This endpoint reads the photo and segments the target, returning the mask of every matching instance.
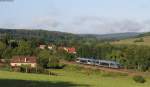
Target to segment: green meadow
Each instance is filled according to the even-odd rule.
[[[136,83],[133,81],[131,76],[123,75],[125,74],[114,73],[110,73],[94,70],[84,70],[84,69],[68,67],[68,68],[57,70],[51,70],[49,71],[58,74],[56,75],[52,75],[36,74],[23,73],[6,71],[0,71],[0,87],[150,87],[150,80],[147,76],[146,79],[147,80],[145,84]]]
[[[128,44],[126,45],[130,44],[143,45],[150,46],[150,36],[144,36],[146,37],[141,37],[143,38],[143,42],[135,42],[135,40],[141,39],[139,38],[131,38],[117,41],[112,42],[112,44]]]

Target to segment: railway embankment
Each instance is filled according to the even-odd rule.
[[[106,72],[108,72],[112,73],[110,72],[115,73],[126,74],[130,76],[138,75],[147,76],[148,76],[150,72],[142,72],[133,70],[123,69],[124,68],[120,69],[116,69],[103,67],[93,65],[81,64],[77,63],[73,61],[71,62],[65,61],[61,61],[61,63],[68,65],[74,65],[84,68],[94,70],[98,70]]]

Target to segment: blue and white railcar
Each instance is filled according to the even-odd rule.
[[[94,59],[86,58],[77,58],[76,61],[77,63],[86,64],[93,65],[95,60]]]
[[[120,68],[120,64],[118,62],[105,60],[100,60],[87,58],[77,58],[76,61],[77,63],[84,64],[93,65],[105,67],[112,68],[117,68],[115,69]]]

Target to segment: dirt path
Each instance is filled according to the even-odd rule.
[[[130,76],[139,75],[147,75],[147,73],[134,71],[133,70],[131,71],[132,70],[120,69],[115,69],[102,67],[89,65],[79,64],[75,62],[70,62],[62,61],[62,63],[72,65],[78,65],[78,66],[90,69],[97,69],[102,71],[109,72],[119,73],[126,74]],[[149,73],[148,72],[148,74],[149,74]]]

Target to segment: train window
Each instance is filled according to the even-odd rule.
[[[76,59],[76,61],[81,61],[78,59]]]
[[[119,67],[121,67],[121,65],[119,64],[116,65]]]
[[[117,65],[112,63],[110,65],[112,66]]]
[[[85,60],[80,60],[81,63],[87,63],[87,61]]]
[[[96,64],[99,64],[99,61],[96,61]]]
[[[109,66],[109,63],[107,63],[101,62],[100,65],[107,66]]]
[[[88,62],[93,62],[90,60],[88,60]]]

